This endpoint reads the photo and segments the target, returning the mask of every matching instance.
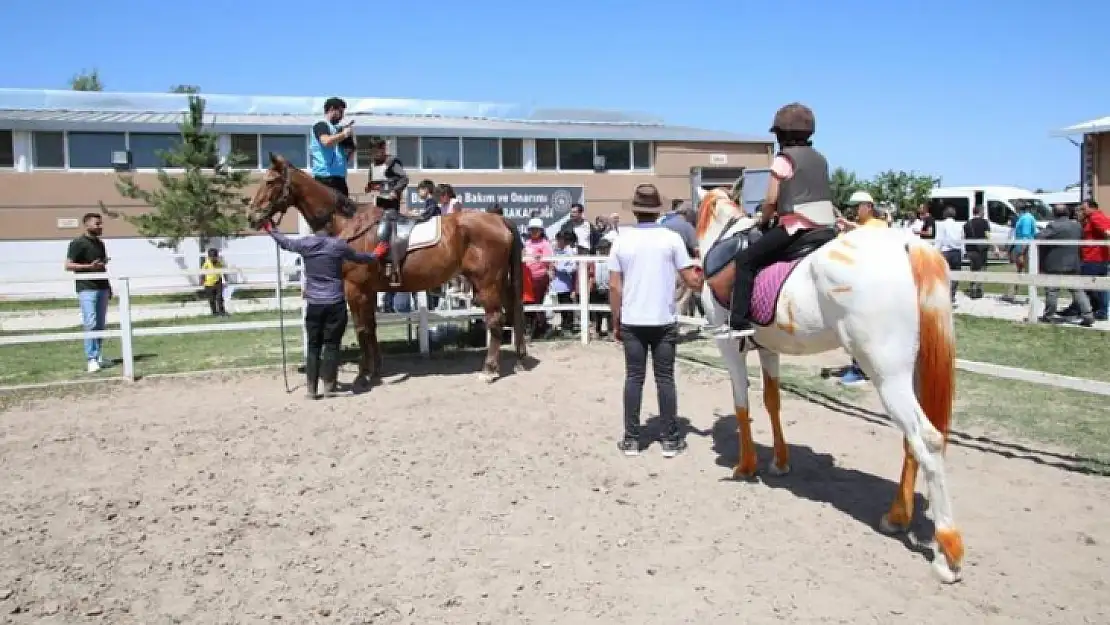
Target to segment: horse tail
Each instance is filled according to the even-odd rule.
[[[516,227],[510,220],[504,218],[505,225],[509,230],[511,239],[510,262],[507,284],[508,296],[505,304],[506,320],[513,328],[514,347],[518,355],[522,356],[526,354],[525,332],[526,334],[524,307],[523,250],[523,243]]]
[[[916,363],[917,372],[918,400],[926,416],[947,442],[955,395],[955,367],[956,353],[949,278],[947,261],[935,247],[917,240],[906,245],[918,298],[919,326],[919,345]]]

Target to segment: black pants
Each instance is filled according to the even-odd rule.
[[[569,331],[573,329],[575,315],[575,311],[560,311],[560,331]],[[569,291],[565,293],[557,293],[556,296],[557,303],[561,305],[569,304],[573,304],[572,295]]]
[[[950,249],[942,252],[943,255],[947,262],[950,271],[959,271],[962,267],[962,251],[959,249]],[[950,284],[950,297],[954,302],[958,286],[958,282],[954,280]]]
[[[211,314],[216,315],[221,315],[225,314],[225,310],[223,292],[223,285],[222,281],[213,285],[204,287],[205,292],[210,306]]]
[[[338,347],[341,343],[348,321],[348,313],[345,301],[331,304],[322,304],[308,303],[306,308],[305,323],[309,353],[318,355],[322,347],[326,345]]]
[[[677,420],[677,394],[675,385],[674,372],[678,334],[676,324],[660,326],[633,326],[622,324],[621,330],[625,361],[626,375],[623,397],[625,438],[638,438],[640,434],[640,419],[643,389],[646,377],[647,358],[650,351],[657,391],[658,401],[663,428],[662,433],[663,440],[678,440],[680,436]]]
[[[762,236],[742,250],[735,256],[736,270],[736,277],[732,292],[730,308],[730,326],[734,328],[744,328],[749,326],[748,316],[750,311],[750,300],[757,272],[775,262],[786,249],[804,230],[790,234],[782,226],[776,226],[766,231]]]
[[[315,177],[315,180],[331,188],[340,193],[345,197],[349,197],[349,190],[347,182],[345,178],[338,176],[329,176],[327,177]]]
[[[969,248],[967,251],[967,255],[970,271],[974,272],[983,271],[986,265],[987,257],[987,249]],[[982,298],[983,293],[983,289],[981,284],[976,282],[970,282],[968,289],[968,296],[974,299]]]

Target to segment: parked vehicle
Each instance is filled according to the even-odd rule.
[[[931,215],[936,219],[940,220],[946,207],[953,207],[956,212],[956,221],[962,224],[969,220],[972,208],[981,204],[985,209],[985,216],[991,223],[991,238],[1001,240],[1010,239],[1013,225],[1022,209],[1028,209],[1033,215],[1039,227],[1043,227],[1052,216],[1050,207],[1033,192],[1019,187],[1001,186],[962,186],[960,187],[941,187],[933,189],[930,193],[929,207]]]

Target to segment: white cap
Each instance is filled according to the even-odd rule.
[[[536,228],[540,229],[544,229],[543,219],[539,218],[531,218],[527,224],[527,228],[530,229]]]
[[[875,204],[874,198],[868,192],[860,190],[862,191],[853,192],[848,201],[848,205],[857,205],[863,203],[869,203],[873,205]]]

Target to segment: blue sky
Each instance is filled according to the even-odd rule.
[[[356,3],[241,0],[174,2],[154,0],[0,2],[0,87],[65,88],[69,77],[82,68],[98,68],[108,90],[160,92],[177,83],[199,84],[208,93],[371,96],[472,100],[645,111],[674,123],[741,132],[764,132],[777,106],[797,99],[810,105],[818,117],[816,144],[837,165],[868,175],[892,167],[941,175],[945,184],[1007,184],[1054,189],[1078,180],[1078,148],[1048,133],[1063,126],[1110,114],[1110,82],[1104,77],[1110,50],[1100,36],[1110,24],[1110,2],[1098,1],[866,0],[759,2],[747,0],[628,1],[603,0],[532,3],[491,0],[403,2],[399,15],[384,14],[384,0]]]

